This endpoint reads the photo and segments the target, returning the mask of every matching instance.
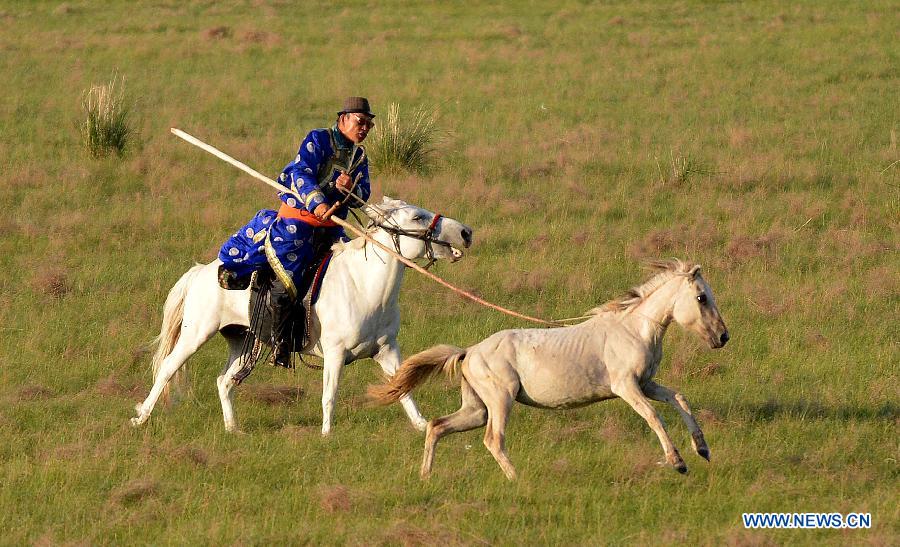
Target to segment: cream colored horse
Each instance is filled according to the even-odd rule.
[[[729,339],[728,332],[716,306],[712,291],[701,275],[699,266],[689,266],[679,261],[653,263],[658,273],[620,298],[590,312],[594,317],[578,325],[551,329],[521,329],[501,331],[466,349],[444,345],[436,346],[407,359],[387,384],[370,387],[369,394],[378,403],[387,404],[403,397],[430,375],[442,370],[450,376],[461,372],[462,406],[455,413],[430,421],[427,427],[421,475],[424,479],[431,471],[436,443],[444,435],[487,425],[483,442],[511,481],[515,476],[515,470],[506,453],[504,444],[506,424],[513,400],[530,406],[552,409],[572,408],[619,396],[642,416],[659,437],[668,463],[683,474],[687,468],[649,399],[666,402],[678,411],[691,433],[694,450],[708,461],[709,451],[701,430],[682,395],[653,381],[662,357],[662,339],[672,320],[697,334],[713,348],[721,348]]]

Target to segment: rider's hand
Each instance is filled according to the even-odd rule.
[[[352,180],[350,176],[346,172],[342,172],[335,181],[335,186],[340,190],[346,193],[349,192],[352,184]]]
[[[321,203],[314,209],[313,214],[317,217],[322,218],[329,209],[329,205],[325,203]]]

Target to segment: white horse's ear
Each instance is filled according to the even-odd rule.
[[[393,208],[398,208],[407,205],[404,201],[387,196],[383,196],[382,204],[389,206]]]
[[[689,272],[689,275],[693,278],[695,278],[700,274],[701,270],[701,266],[698,264],[693,266]]]

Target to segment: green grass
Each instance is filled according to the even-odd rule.
[[[893,2],[601,3],[557,2],[309,4],[310,17],[292,3],[0,2],[0,67],[6,90],[0,109],[0,386],[0,526],[3,544],[333,544],[896,544],[898,536],[898,355],[900,176],[898,166],[896,8]],[[226,348],[218,338],[192,358],[195,394],[174,409],[160,409],[137,431],[126,422],[151,385],[144,346],[156,333],[165,292],[194,261],[211,261],[222,241],[257,210],[277,203],[267,189],[229,166],[171,136],[169,127],[180,127],[271,176],[284,167],[309,129],[328,125],[345,95],[367,95],[382,122],[394,102],[407,114],[428,107],[440,111],[434,166],[423,174],[376,174],[373,188],[473,225],[476,244],[463,262],[436,267],[439,275],[502,305],[547,318],[576,316],[641,281],[643,260],[676,256],[701,263],[734,339],[717,353],[677,328],[667,337],[659,381],[683,392],[697,412],[713,454],[709,464],[691,452],[688,433],[674,411],[658,406],[691,472],[686,477],[655,465],[662,451],[648,426],[620,400],[558,413],[515,407],[507,443],[521,480],[510,485],[481,443],[481,430],[447,437],[439,446],[432,481],[417,478],[422,442],[398,408],[368,408],[362,398],[367,384],[380,378],[374,362],[357,363],[343,374],[333,436],[320,438],[320,373],[259,368],[238,391],[236,409],[247,436],[225,435],[214,385]],[[527,325],[468,303],[410,272],[402,290],[404,356],[441,342],[467,345],[501,329]],[[135,102],[131,128],[142,138],[127,155],[88,158],[79,131],[82,91],[118,70]],[[742,511],[872,512],[872,530],[743,530]],[[416,395],[428,417],[456,410],[459,390],[439,380]],[[259,393],[270,385],[302,387],[303,395],[274,402]]]

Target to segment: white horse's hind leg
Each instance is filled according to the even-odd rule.
[[[687,401],[682,394],[652,381],[648,381],[643,387],[643,392],[651,399],[667,403],[678,411],[689,430],[692,436],[692,445],[697,454],[709,461],[710,457],[710,451],[702,432],[688,405]]]
[[[138,416],[131,419],[131,424],[136,427],[147,421],[165,386],[171,378],[187,360],[191,356],[207,341],[216,333],[216,325],[208,321],[204,323],[198,320],[189,324],[183,324],[176,344],[172,351],[164,360],[160,367],[151,390],[145,401],[135,407]]]
[[[612,383],[611,390],[618,396],[627,402],[637,413],[641,415],[657,435],[666,455],[666,462],[671,465],[680,473],[687,473],[687,467],[668,434],[662,420],[637,383],[636,379],[630,377]]]
[[[332,422],[333,413],[340,375],[344,364],[343,350],[340,348],[329,349],[324,351],[323,384],[322,403],[323,417],[321,434],[324,436],[330,434]]]
[[[234,377],[241,368],[243,364],[242,354],[244,335],[230,335],[226,337],[229,348],[229,355],[222,374],[218,377],[216,382],[222,408],[225,427],[226,431],[237,433],[238,429],[233,407],[233,389],[235,385]]]
[[[395,343],[382,347],[381,351],[373,358],[379,363],[383,370],[389,377],[393,376],[400,365],[401,359],[400,352]],[[427,420],[422,416],[414,401],[410,395],[406,395],[399,400],[401,404],[414,427],[420,431],[425,431],[428,424]]]

